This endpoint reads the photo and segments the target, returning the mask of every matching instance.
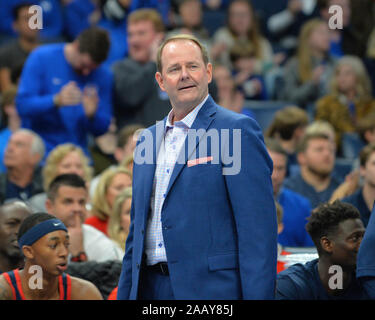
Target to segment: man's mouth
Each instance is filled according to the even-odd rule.
[[[195,85],[190,85],[186,86],[179,88],[179,91],[186,90],[190,89],[195,87]]]
[[[67,263],[65,262],[63,263],[61,263],[57,265],[57,268],[62,272],[64,272],[67,268]]]

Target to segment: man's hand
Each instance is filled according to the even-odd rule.
[[[56,105],[60,107],[65,106],[71,106],[80,104],[82,101],[82,92],[74,81],[70,81],[70,82],[63,86],[59,93],[54,97],[54,101]]]
[[[81,217],[78,213],[74,213],[74,225],[68,226],[67,227],[70,238],[70,242],[69,251],[73,257],[78,255],[79,253],[84,251],[83,241],[83,237],[82,222]]]
[[[83,106],[85,113],[88,118],[92,118],[95,114],[97,110],[99,101],[98,93],[96,88],[92,86],[86,86],[84,89],[83,94],[83,98],[82,100]]]

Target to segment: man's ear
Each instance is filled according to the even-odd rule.
[[[166,91],[164,87],[163,80],[163,78],[160,72],[156,72],[155,77],[156,81],[158,82],[159,86],[162,91]]]
[[[34,259],[34,251],[32,247],[30,246],[26,246],[25,244],[22,248],[22,251],[24,255],[27,259]]]
[[[320,240],[320,244],[324,251],[326,251],[328,253],[332,253],[333,246],[333,242],[325,236],[323,236]]]
[[[213,72],[212,74],[213,67],[211,63],[208,63],[206,69],[207,74],[208,78],[208,83],[211,83],[212,79]]]

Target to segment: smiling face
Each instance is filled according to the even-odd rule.
[[[162,71],[156,73],[156,79],[161,89],[168,93],[173,109],[184,111],[190,111],[195,107],[201,103],[208,94],[208,84],[212,79],[212,65],[209,63],[205,65],[201,51],[198,45],[194,41],[182,39],[170,41],[164,47],[161,55]]]
[[[84,220],[86,215],[87,191],[83,188],[78,188],[65,185],[61,185],[58,190],[54,200],[47,199],[46,204],[46,208],[48,213],[54,215],[64,223],[66,227],[75,227],[76,221],[76,215],[78,215],[82,224]]]

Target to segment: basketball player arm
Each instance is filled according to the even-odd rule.
[[[71,299],[72,300],[103,300],[103,298],[100,292],[96,286],[92,283],[88,281],[81,279],[73,277],[72,278]]]

